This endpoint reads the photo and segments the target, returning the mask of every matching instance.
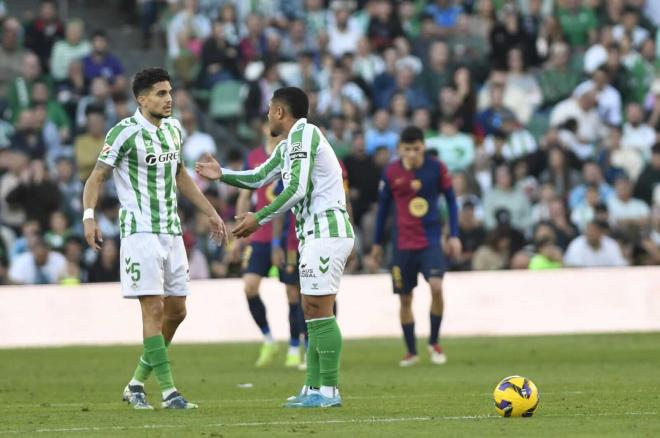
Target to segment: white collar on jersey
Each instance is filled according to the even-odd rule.
[[[307,119],[305,118],[301,118],[297,120],[291,128],[287,135],[288,138],[291,134],[293,132],[298,129],[299,129],[300,126],[305,124],[307,123]]]
[[[152,133],[156,133],[159,128],[147,120],[142,114],[138,108],[135,113],[134,116],[140,125],[148,131]]]

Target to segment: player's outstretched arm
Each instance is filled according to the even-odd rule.
[[[256,189],[262,187],[276,179],[280,174],[282,162],[279,144],[266,161],[257,167],[253,169],[239,171],[223,168],[220,165],[210,154],[205,154],[200,161],[195,164],[195,171],[200,175],[211,180],[217,180],[233,186],[245,189]]]
[[[218,243],[228,243],[228,234],[224,222],[220,217],[213,207],[197,186],[183,166],[177,167],[176,179],[177,187],[182,194],[194,204],[197,208],[208,216],[211,232],[211,237]]]
[[[97,161],[96,165],[85,183],[83,194],[83,203],[84,211],[83,222],[85,239],[90,247],[95,251],[100,250],[99,242],[102,242],[102,236],[94,217],[94,210],[97,204],[100,191],[103,183],[108,177],[113,169],[113,167],[101,161]]]

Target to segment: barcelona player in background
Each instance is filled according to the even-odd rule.
[[[381,180],[377,218],[372,256],[379,266],[383,255],[384,228],[393,202],[395,215],[395,245],[391,271],[394,291],[400,298],[400,317],[407,353],[400,362],[400,366],[411,366],[419,361],[416,344],[412,308],[412,293],[417,284],[418,275],[420,271],[431,287],[432,299],[430,313],[431,328],[428,347],[432,364],[442,364],[447,361],[439,342],[439,335],[443,312],[442,280],[446,266],[441,243],[442,231],[438,202],[441,193],[446,198],[449,214],[449,237],[446,242],[449,256],[457,256],[462,251],[458,233],[457,204],[449,173],[445,164],[430,156],[426,156],[423,132],[418,127],[407,127],[402,131],[398,148],[399,159],[387,167]]]

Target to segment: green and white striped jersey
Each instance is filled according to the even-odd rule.
[[[269,205],[256,212],[256,218],[261,225],[269,221],[275,216],[282,214],[292,209],[296,219],[296,233],[300,242],[312,238],[337,237],[355,237],[346,209],[346,201],[341,168],[333,149],[318,127],[301,118],[293,125],[286,140],[280,141],[266,162],[254,169],[242,171],[223,169],[221,181],[234,186],[249,189],[256,189],[282,177],[284,189]]]
[[[181,163],[182,129],[180,124],[176,119],[168,118],[162,120],[160,127],[153,126],[138,110],[133,116],[122,120],[109,131],[98,160],[113,167],[113,176],[120,203],[120,226],[121,238],[136,233],[173,234],[178,235],[182,234],[181,226],[177,211],[176,182],[176,172]]]

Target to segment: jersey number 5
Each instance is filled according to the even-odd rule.
[[[139,281],[141,277],[140,268],[140,263],[136,262],[131,263],[131,259],[126,257],[125,262],[125,266],[126,273],[131,275],[131,279],[134,283]]]

